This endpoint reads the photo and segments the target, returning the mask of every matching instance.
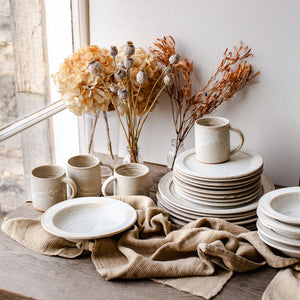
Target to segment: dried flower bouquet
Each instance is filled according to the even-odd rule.
[[[172,65],[173,72],[175,79],[173,85],[168,86],[166,90],[170,98],[172,109],[172,114],[176,135],[176,143],[175,154],[171,168],[173,169],[174,164],[179,147],[193,127],[196,120],[207,114],[211,113],[220,105],[232,97],[237,92],[249,83],[254,82],[254,78],[260,73],[258,72],[253,74],[251,65],[245,60],[251,56],[251,49],[239,45],[234,47],[233,51],[225,50],[223,59],[215,72],[211,77],[205,87],[192,96],[192,82],[191,77],[193,70],[193,62],[190,62],[187,57],[178,61],[178,63]],[[150,51],[162,65],[167,66],[169,57],[175,54],[175,40],[170,36],[162,39],[157,39]]]

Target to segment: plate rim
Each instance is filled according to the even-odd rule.
[[[256,167],[252,170],[241,174],[228,176],[228,175],[219,176],[215,176],[206,174],[204,178],[211,179],[216,179],[214,180],[221,179],[232,179],[237,178],[244,177],[250,174],[252,174],[259,170],[259,169],[263,167],[263,160],[261,156],[254,152],[244,149],[237,152],[238,153],[243,153],[252,156],[253,158],[258,160],[257,167]],[[184,173],[187,173],[183,170],[191,171],[187,174],[195,175],[193,176],[199,176],[199,173],[195,173],[193,170],[189,170],[183,163],[183,160],[188,156],[195,154],[195,150],[196,149],[192,148],[188,150],[187,150],[182,153],[176,158],[175,165],[176,168]],[[202,166],[208,165],[200,162],[195,158],[195,161],[197,161],[197,163],[204,165]],[[220,164],[218,164],[223,166],[226,165],[226,161],[225,163]]]
[[[300,195],[300,187],[285,187],[287,188],[283,188],[275,190],[274,190],[262,196],[259,202],[259,206],[264,214],[279,221],[281,221],[289,224],[293,224],[300,225],[300,220],[299,218],[291,217],[288,216],[280,213],[274,210],[271,206],[271,201],[276,197],[284,194],[288,192],[293,192],[297,191]]]
[[[45,211],[41,218],[41,223],[43,228],[48,232],[56,236],[64,238],[68,240],[83,240],[94,239],[111,236],[124,231],[132,226],[136,222],[137,216],[136,210],[130,205],[120,200],[115,199],[106,197],[79,197],[77,198],[69,199],[58,203],[52,206]],[[83,205],[100,204],[107,204],[105,203],[120,206],[127,209],[129,213],[122,228],[119,228],[121,225],[115,230],[103,233],[99,232],[99,233],[88,234],[82,233],[72,233],[58,228],[53,224],[53,220],[56,215],[60,212],[66,209],[69,209],[75,206]]]

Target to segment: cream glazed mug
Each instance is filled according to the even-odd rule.
[[[76,183],[77,189],[77,197],[101,196],[102,179],[101,172],[101,166],[105,166],[111,170],[111,175],[113,172],[113,168],[109,165],[101,162],[99,158],[95,156],[89,155],[78,155],[70,158],[67,163],[67,175]]]
[[[114,195],[149,195],[149,168],[143,164],[133,163],[129,163],[127,164],[123,164],[115,167],[114,171],[114,175],[107,178],[103,184],[102,189],[102,193],[104,196],[108,196],[107,192],[107,188],[110,183],[114,182]]]
[[[66,173],[64,168],[59,166],[51,165],[45,165],[34,168],[31,173],[31,189],[32,203],[34,208],[40,211],[44,211],[55,204],[67,199],[67,188],[66,184],[68,184],[71,188],[72,193],[70,199],[75,198],[77,191],[77,187],[73,180],[67,177],[66,178]]]
[[[230,156],[234,154],[240,150],[243,145],[244,141],[244,136],[241,130],[230,125],[230,121],[228,119],[219,117],[207,117],[205,118],[201,118],[195,121],[195,147],[196,159],[200,161],[200,162],[213,164],[216,163],[222,163],[229,160]],[[236,133],[240,136],[241,140],[240,144],[232,150],[230,148],[230,130]]]

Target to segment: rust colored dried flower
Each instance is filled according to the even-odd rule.
[[[135,47],[132,41],[128,41],[126,45],[125,44],[124,52],[127,57],[128,57],[132,56],[135,52]]]
[[[118,50],[116,46],[111,46],[110,52],[109,52],[111,57],[115,58],[118,53]]]
[[[126,71],[122,68],[118,69],[115,73],[115,76],[118,81],[123,81],[126,77]]]
[[[111,100],[118,102],[117,96],[112,94],[109,89],[110,85],[113,81],[113,74],[114,72],[113,61],[107,49],[100,48],[97,46],[92,45],[83,47],[64,60],[64,61],[60,66],[59,71],[53,76],[55,82],[62,97],[62,100],[69,104],[69,108],[75,115],[80,115],[86,112],[95,113],[112,109]],[[89,70],[90,62],[94,62],[92,61],[100,63],[103,69],[101,77],[91,75]]]
[[[147,81],[147,75],[144,71],[140,71],[137,73],[136,80],[140,85],[141,85],[145,84]]]

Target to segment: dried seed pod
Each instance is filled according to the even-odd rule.
[[[118,92],[118,85],[114,83],[113,82],[110,86],[110,91],[115,94]]]
[[[139,84],[142,85],[147,82],[147,74],[143,71],[139,71],[137,74],[136,79]]]
[[[124,65],[127,70],[128,70],[133,67],[134,63],[134,60],[132,58],[128,57],[126,57],[124,61]]]
[[[174,74],[172,73],[165,75],[163,80],[165,85],[167,86],[171,86],[174,82]]]
[[[115,73],[115,76],[118,81],[121,81],[125,79],[126,77],[126,71],[122,68],[118,69]]]
[[[111,57],[115,58],[118,53],[118,50],[116,46],[111,46],[110,52],[109,52]]]
[[[119,96],[120,100],[125,101],[128,99],[129,94],[126,88],[125,87],[121,87],[118,91],[118,98]]]
[[[90,75],[95,76],[101,76],[101,74],[103,71],[104,70],[102,64],[98,61],[93,61],[89,64],[88,68],[88,72],[89,70]]]
[[[180,56],[176,54],[172,55],[169,59],[169,62],[171,65],[176,64],[179,62]]]
[[[135,52],[135,47],[132,41],[128,41],[125,46],[124,50],[124,54],[128,57],[132,56]]]

